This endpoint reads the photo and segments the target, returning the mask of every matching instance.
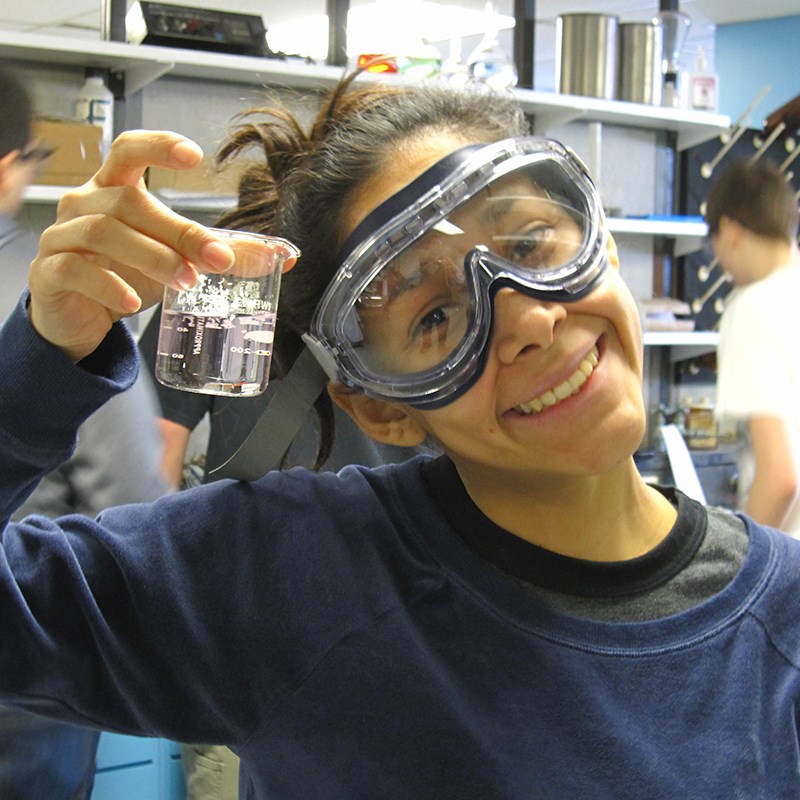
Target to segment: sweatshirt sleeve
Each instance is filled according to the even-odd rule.
[[[0,701],[76,724],[173,740],[243,744],[254,734],[336,647],[356,630],[384,617],[408,584],[404,568],[388,562],[382,542],[394,542],[397,527],[360,469],[317,475],[301,469],[270,473],[254,483],[223,481],[168,495],[154,502],[109,508],[94,518],[73,514],[54,520],[35,515],[3,526],[0,535]],[[124,330],[115,329],[93,357],[75,366],[34,335],[21,308],[0,332],[0,373],[7,382],[0,394],[0,500],[5,518],[42,474],[70,454],[79,425],[93,409],[126,385],[136,371],[134,345]]]
[[[97,350],[77,365],[39,335],[30,323],[27,312],[27,296],[23,295],[18,305],[0,329],[0,446],[0,520],[5,521],[30,493],[39,479],[69,458],[74,449],[78,427],[109,398],[129,387],[137,377],[138,365],[135,343],[124,324],[117,323]]]

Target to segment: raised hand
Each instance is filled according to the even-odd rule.
[[[183,289],[194,284],[198,276],[191,263],[222,273],[233,264],[233,253],[206,228],[173,212],[148,192],[142,178],[148,166],[185,170],[198,166],[203,152],[194,142],[170,132],[133,131],[122,134],[114,143],[103,166],[86,184],[64,194],[59,204],[56,222],[42,234],[38,254],[31,264],[29,276],[31,321],[38,333],[77,362],[95,350],[116,320],[159,302],[165,285]]]

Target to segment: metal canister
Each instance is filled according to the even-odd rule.
[[[561,14],[557,19],[556,32],[556,83],[559,92],[613,100],[616,86],[618,17],[604,14],[588,13]]]
[[[663,29],[656,19],[649,22],[632,22],[619,24],[618,33],[618,50],[616,96],[619,100],[646,104],[661,105],[663,81],[662,74]]]

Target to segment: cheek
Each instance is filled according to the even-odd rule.
[[[482,381],[478,380],[466,393],[444,407],[426,411],[406,407],[406,411],[429,436],[436,440],[448,450],[450,446],[460,445],[465,441],[474,439],[478,435],[490,435],[498,429],[495,418],[490,414],[487,420],[486,412],[488,400],[483,397]]]
[[[631,344],[638,357],[639,364],[641,365],[643,350],[643,339],[641,318],[635,301],[627,286],[623,282],[620,289],[622,295],[621,300],[625,320],[622,326],[625,333],[630,336]],[[622,337],[622,330],[620,334]]]
[[[641,320],[636,303],[629,289],[617,272],[611,272],[599,287],[586,298],[586,302],[591,305],[591,309],[585,308],[583,313],[591,313],[609,320],[618,338],[630,364],[641,374],[643,359],[643,344]]]

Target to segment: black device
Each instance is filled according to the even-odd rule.
[[[147,44],[213,51],[222,53],[266,57],[273,55],[266,44],[266,29],[260,16],[233,12],[194,8],[141,0],[129,11],[126,21],[128,41],[135,44]]]

